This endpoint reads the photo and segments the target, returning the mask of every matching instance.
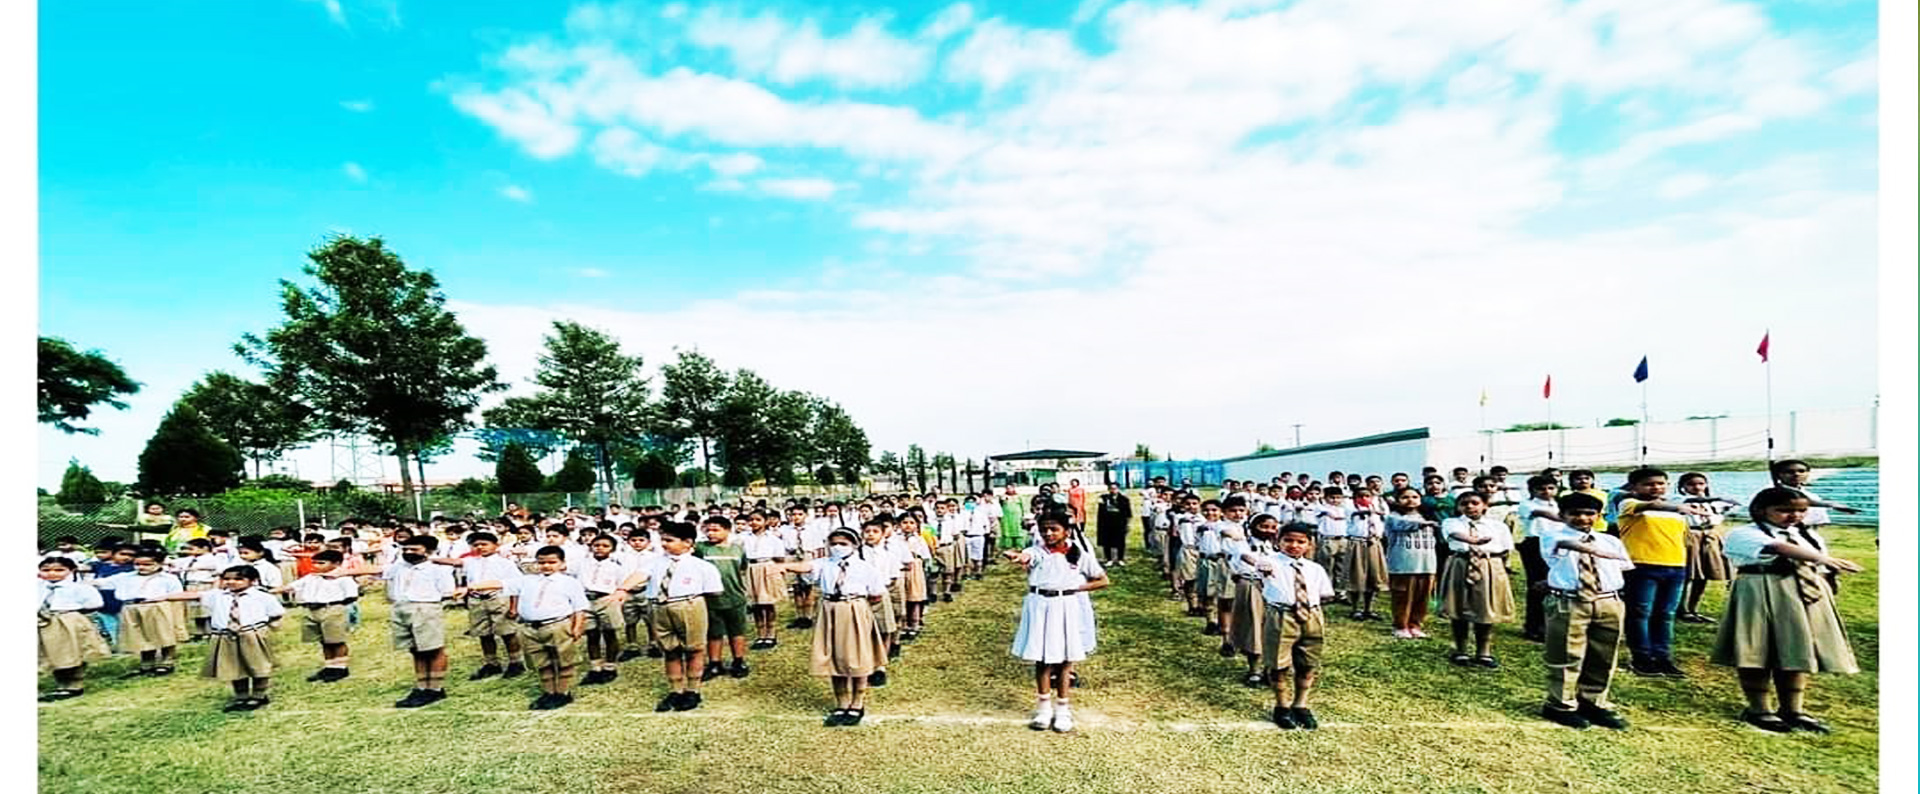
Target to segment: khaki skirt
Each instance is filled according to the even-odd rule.
[[[1228,640],[1241,654],[1260,655],[1263,643],[1264,602],[1262,596],[1263,585],[1258,579],[1252,580],[1241,577],[1234,577],[1234,602],[1232,612],[1232,630]]]
[[[883,636],[874,617],[879,608],[862,597],[844,601],[821,600],[817,609],[810,655],[810,672],[817,676],[848,677],[861,678],[884,666],[886,655]]]
[[[1209,558],[1200,561],[1200,575],[1198,585],[1198,591],[1203,598],[1218,600],[1230,600],[1233,596],[1233,582],[1225,560]]]
[[[87,614],[76,611],[43,613],[38,629],[40,663],[43,669],[60,670],[78,667],[89,662],[105,659],[110,655],[110,650]]]
[[[1686,533],[1684,540],[1688,581],[1725,581],[1732,578],[1729,563],[1724,553],[1723,539],[1712,531],[1690,531]]]
[[[1382,540],[1378,538],[1351,538],[1348,543],[1347,560],[1347,591],[1360,593],[1384,591],[1387,587],[1388,577]]]
[[[1457,553],[1450,554],[1439,581],[1441,601],[1437,615],[1442,618],[1480,624],[1511,623],[1515,613],[1515,603],[1504,558]],[[1478,568],[1481,574],[1480,582],[1475,583],[1467,581],[1470,568]]]
[[[236,632],[214,632],[201,676],[228,682],[250,678],[267,678],[272,675],[275,661],[269,638],[270,630],[265,626]]]
[[[747,592],[749,604],[756,606],[766,606],[778,604],[783,598],[787,586],[781,562],[756,562],[749,565],[747,573]]]
[[[878,630],[882,635],[889,635],[895,633],[898,628],[896,624],[897,617],[894,612],[891,597],[883,597],[879,603],[873,605],[871,611]],[[814,630],[818,633],[818,627]]]
[[[1855,673],[1860,672],[1834,604],[1833,594],[1824,579],[1818,580],[1822,598],[1810,606],[1800,601],[1796,579],[1791,575],[1742,573],[1734,578],[1711,658],[1718,665],[1784,671]]]
[[[895,579],[889,586],[888,599],[897,622],[904,622],[906,617],[906,603],[904,577],[904,572],[901,579]]]
[[[904,585],[904,600],[908,603],[922,603],[929,602],[930,598],[924,566],[920,558],[916,557],[910,557],[903,577]]]
[[[179,630],[174,621],[176,611],[171,602],[146,602],[125,605],[120,616],[120,641],[122,650],[131,653],[144,653],[178,645]]]

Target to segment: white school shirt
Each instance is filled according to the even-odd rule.
[[[217,581],[220,573],[224,568],[222,559],[217,555],[209,553],[186,558],[184,577],[185,582],[189,584],[212,583]]]
[[[392,602],[438,603],[452,594],[456,588],[452,568],[429,561],[416,566],[401,560],[383,569],[382,578],[389,583],[387,587],[388,597]]]
[[[579,581],[586,592],[609,594],[621,590],[624,582],[636,572],[622,560],[612,555],[603,560],[596,559],[589,555],[578,566],[569,572]]]
[[[1817,531],[1810,527],[1782,528],[1770,525],[1745,524],[1732,527],[1723,540],[1725,553],[1730,564],[1736,567],[1771,563],[1778,559],[1779,555],[1764,548],[1778,540],[1789,539],[1798,545],[1825,553],[1827,549],[1827,542]]]
[[[1081,551],[1078,563],[1069,562],[1066,554],[1054,553],[1039,545],[1028,547],[1025,553],[1029,554],[1027,583],[1029,587],[1049,590],[1076,591],[1088,582],[1105,576],[1104,570],[1093,554]]]
[[[937,519],[936,524],[938,541],[940,545],[945,546],[957,541],[965,534],[965,526],[963,520],[954,515],[947,515]]]
[[[1357,507],[1353,508],[1348,516],[1346,536],[1353,539],[1376,538],[1384,537],[1384,522],[1379,513],[1373,511],[1378,508],[1377,502],[1373,508],[1364,510]]]
[[[664,554],[651,561],[647,573],[645,597],[651,600],[678,598],[689,596],[722,593],[724,588],[718,569],[711,563],[690,553],[677,556]],[[671,581],[664,581],[670,567],[674,573]]]
[[[276,589],[282,586],[284,579],[277,564],[263,558],[250,563],[244,563],[255,569],[259,577],[259,586],[268,589]]]
[[[1309,509],[1317,524],[1319,536],[1323,538],[1338,538],[1347,536],[1348,509],[1345,505],[1337,506],[1323,502]]]
[[[291,586],[295,601],[302,604],[317,603],[331,603],[359,597],[359,586],[351,576],[328,577],[317,574],[309,574],[298,579]]]
[[[801,530],[793,525],[782,523],[770,531],[778,535],[787,554],[793,554],[799,550]]]
[[[917,532],[911,535],[902,537],[907,555],[924,560],[931,560],[932,554],[923,537]]]
[[[1549,588],[1562,591],[1575,592],[1580,589],[1579,574],[1580,557],[1589,555],[1557,547],[1561,541],[1583,542],[1625,557],[1627,553],[1624,544],[1615,536],[1600,533],[1586,534],[1558,522],[1543,522],[1554,526],[1543,528],[1538,536],[1541,544],[1541,551],[1549,567],[1547,582]],[[1609,559],[1592,556],[1600,592],[1605,593],[1617,592],[1624,587],[1623,571],[1635,567],[1631,561]]]
[[[1183,547],[1195,547],[1196,552],[1198,551],[1196,534],[1199,521],[1198,517],[1189,513],[1172,513],[1175,532]]]
[[[1726,522],[1726,513],[1731,507],[1728,503],[1719,501],[1695,502],[1690,503],[1705,510],[1706,515],[1685,514],[1689,529],[1706,531],[1719,527]],[[1708,497],[1690,497],[1682,494],[1680,500]]]
[[[1511,551],[1514,546],[1511,532],[1503,521],[1484,516],[1476,521],[1471,522],[1463,516],[1446,518],[1441,527],[1442,537],[1446,539],[1450,549],[1455,552],[1466,553],[1477,551],[1488,554],[1495,554]],[[1452,534],[1467,534],[1469,522],[1479,537],[1492,538],[1490,542],[1479,545],[1472,545],[1453,539]]]
[[[49,582],[39,579],[39,591],[40,609],[57,612],[99,609],[104,603],[102,596],[93,585],[76,581],[71,578],[57,582]]]
[[[1250,554],[1258,558],[1270,558],[1278,553],[1274,546],[1268,542],[1249,538],[1242,541],[1234,541],[1228,553],[1228,562],[1231,573],[1236,576],[1257,577],[1261,574],[1256,563],[1248,563],[1243,556]]]
[[[284,615],[285,609],[277,598],[260,588],[250,588],[236,595],[224,589],[209,590],[201,594],[200,599],[209,619],[209,629],[216,632],[234,630],[244,627],[253,626]],[[232,606],[237,598],[239,605],[240,626],[231,626]]]
[[[518,577],[505,592],[511,597],[517,597],[516,614],[521,621],[538,622],[570,616],[577,612],[589,610],[591,606],[580,580],[566,574],[534,574]]]
[[[813,561],[811,571],[802,574],[803,579],[817,584],[822,596],[840,595],[850,597],[885,596],[888,592],[888,581],[874,566],[871,562],[855,554],[838,560],[829,558]]]
[[[498,581],[501,586],[500,591],[483,591],[481,592],[503,593],[507,591],[515,579],[519,578],[522,574],[517,563],[508,557],[497,552],[491,555],[465,557],[461,564],[466,582],[469,586],[490,581]]]
[[[1266,603],[1284,607],[1294,607],[1296,569],[1305,580],[1309,603],[1303,606],[1320,606],[1324,599],[1333,597],[1336,593],[1324,568],[1310,559],[1288,557],[1282,554],[1277,554],[1262,561],[1259,567],[1263,578],[1262,597]]]
[[[905,564],[904,559],[883,542],[881,546],[862,545],[858,547],[856,556],[861,556],[869,562],[888,585],[899,577]]]
[[[183,588],[179,580],[175,575],[162,571],[149,576],[143,576],[134,571],[129,571],[99,580],[94,584],[97,588],[114,590],[118,599],[123,602],[151,600],[175,593],[182,592]]]
[[[1557,512],[1557,504],[1554,500],[1536,499],[1529,499],[1517,505],[1516,512],[1523,530],[1521,537],[1541,538],[1543,544],[1546,538],[1555,533],[1570,529],[1563,522],[1536,516],[1537,511]]]
[[[787,544],[776,531],[768,530],[760,534],[749,532],[745,534],[742,546],[749,563],[776,561],[786,556]]]
[[[463,538],[455,540],[444,540],[440,545],[440,556],[448,558],[460,558],[466,556],[471,550],[470,544]]]
[[[814,522],[810,521],[798,532],[798,549],[806,556],[818,557],[825,550],[830,529],[826,528],[825,522]]]

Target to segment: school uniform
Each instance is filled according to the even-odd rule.
[[[917,533],[913,535],[899,538],[906,563],[901,579],[905,604],[925,603],[931,600],[931,594],[926,573],[926,562],[932,559],[932,554],[923,537]]]
[[[779,603],[786,588],[781,564],[787,555],[788,547],[777,532],[770,529],[759,533],[745,533],[743,543],[748,562],[747,591],[748,602],[755,606],[771,606]]]
[[[1325,634],[1324,600],[1336,594],[1333,583],[1323,567],[1309,559],[1275,555],[1262,561],[1256,566],[1262,573],[1261,599],[1264,605],[1261,663],[1268,676],[1287,670],[1310,671],[1320,668]]]
[[[1409,515],[1389,514],[1382,521],[1386,542],[1385,557],[1393,618],[1396,629],[1408,629],[1420,626],[1425,621],[1437,566],[1434,534],[1419,513]]]
[[[175,611],[169,603],[160,599],[183,590],[180,580],[173,574],[161,571],[146,576],[133,572],[120,573],[98,582],[97,587],[112,589],[122,605],[119,623],[119,639],[121,650],[136,654],[157,651],[175,646],[179,643]]]
[[[1557,522],[1543,522],[1533,528],[1547,565],[1543,655],[1547,668],[1546,706],[1557,709],[1576,709],[1582,700],[1604,710],[1612,710],[1608,694],[1623,631],[1625,605],[1619,594],[1624,585],[1624,571],[1633,567],[1632,563],[1559,548],[1558,543],[1569,540],[1591,545],[1624,557],[1627,549],[1615,536],[1577,531]]]
[[[523,575],[520,566],[507,557],[496,552],[491,555],[466,557],[460,566],[469,585],[495,581],[500,582],[500,590],[468,591],[464,599],[468,615],[468,627],[465,634],[470,637],[509,637],[519,633],[519,628],[508,616],[508,595],[510,586]]]
[[[1725,552],[1736,571],[1711,657],[1716,664],[1776,671],[1854,673],[1860,672],[1839,616],[1832,589],[1820,565],[1788,559],[1765,549],[1779,540],[1825,553],[1828,543],[1811,527],[1784,528],[1768,525],[1741,525],[1730,530],[1725,538]]]
[[[577,662],[577,640],[570,632],[572,615],[592,609],[580,579],[564,574],[556,573],[516,577],[503,591],[514,602],[518,632],[534,667],[541,670],[556,670],[560,681],[569,682]]]
[[[1174,534],[1170,539],[1172,548],[1170,552],[1174,563],[1174,574],[1178,582],[1196,582],[1198,576],[1200,559],[1198,544],[1199,517],[1189,513],[1176,513],[1174,520]]]
[[[1513,547],[1511,532],[1503,521],[1484,516],[1476,521],[1458,517],[1447,519],[1441,526],[1442,535],[1447,537],[1451,553],[1439,581],[1442,600],[1438,614],[1442,618],[1480,624],[1508,623],[1512,621],[1515,609],[1506,560]],[[1487,544],[1472,545],[1451,538],[1455,534],[1468,534],[1492,539]]]
[[[1384,523],[1380,514],[1369,510],[1355,510],[1349,517],[1347,524],[1347,593],[1378,592],[1387,589],[1387,573],[1384,548]]]
[[[279,564],[263,558],[249,563],[241,560],[238,564],[247,565],[255,570],[258,575],[259,587],[269,590],[278,589],[285,583]]]
[[[1318,528],[1318,535],[1313,560],[1329,573],[1337,591],[1345,593],[1348,589],[1348,507],[1322,503],[1308,507],[1308,515]]]
[[[874,617],[880,632],[885,636],[898,632],[898,621],[904,617],[899,610],[895,609],[894,600],[891,596],[898,584],[902,564],[898,556],[884,544],[878,546],[864,545],[858,547],[857,555],[867,561],[883,584],[883,594],[889,596],[874,606]]]
[[[1228,563],[1235,587],[1232,614],[1232,630],[1227,639],[1239,653],[1258,656],[1261,652],[1264,632],[1264,605],[1262,600],[1263,580],[1256,562],[1246,561],[1245,554],[1266,560],[1278,553],[1272,543],[1256,539],[1230,542],[1228,550]]]
[[[64,670],[107,658],[111,652],[87,614],[103,606],[102,594],[90,583],[76,581],[71,578],[57,582],[39,580],[38,637],[40,666],[48,670]]]
[[[350,628],[347,611],[349,606],[359,599],[359,587],[352,577],[328,577],[318,574],[310,574],[296,580],[291,587],[293,601],[306,610],[301,632],[303,641],[327,644],[342,644],[348,642]]]
[[[636,571],[619,558],[610,555],[603,560],[590,556],[582,560],[573,574],[582,587],[590,606],[586,631],[622,631],[625,627],[623,606],[607,600],[612,594],[623,589],[624,584]]]
[[[1724,514],[1728,507],[1727,503],[1715,501],[1693,503],[1699,507],[1705,508],[1709,514],[1704,516],[1686,515],[1688,530],[1685,540],[1687,578],[1688,582],[1726,581],[1732,578],[1730,564],[1725,554],[1724,543],[1718,531],[1725,520]]]
[[[1565,524],[1535,515],[1538,511],[1557,512],[1558,506],[1553,500],[1529,499],[1518,504],[1514,514],[1520,528],[1515,547],[1521,560],[1526,583],[1525,598],[1526,610],[1523,622],[1523,632],[1530,637],[1536,637],[1544,630],[1546,592],[1537,585],[1547,579],[1549,571],[1547,536],[1557,536],[1568,529]]]
[[[967,560],[966,552],[965,521],[956,515],[947,515],[936,520],[938,531],[938,541],[935,551],[935,558],[941,566],[943,573],[951,573],[959,571],[964,568]]]
[[[391,606],[389,620],[392,645],[395,649],[419,653],[437,650],[445,646],[445,623],[442,601],[452,595],[456,587],[451,567],[425,561],[416,566],[401,559],[381,572]]]
[[[621,604],[623,620],[627,626],[638,629],[650,627],[651,601],[644,597],[646,586],[644,583],[629,589],[629,597]],[[660,551],[650,546],[645,552],[628,552],[627,563],[632,571],[649,570],[653,561],[664,556]]]
[[[669,653],[704,650],[709,631],[706,596],[723,592],[724,588],[718,568],[712,563],[688,553],[681,555],[663,555],[651,561],[647,570],[646,592],[642,596],[651,603],[650,629],[654,645]]]
[[[223,589],[211,590],[201,594],[200,598],[208,613],[212,642],[202,670],[202,676],[228,682],[253,678],[270,678],[276,661],[270,641],[272,631],[269,623],[284,615],[285,609],[277,598],[263,589],[255,587],[236,593]]]
[[[1238,529],[1238,525],[1231,521],[1221,520],[1200,524],[1195,540],[1200,559],[1196,591],[1203,599],[1220,600],[1231,599],[1233,593],[1231,575],[1227,567],[1223,533],[1229,529]]]
[[[813,561],[813,570],[802,575],[819,588],[820,596],[815,612],[815,626],[810,653],[810,673],[819,676],[863,678],[886,665],[886,649],[883,633],[876,620],[877,605],[871,602],[873,597],[887,595],[885,576],[870,561],[855,554],[837,560],[830,558]]]
[[[1023,601],[1020,621],[1011,649],[1013,655],[1025,661],[1052,664],[1082,661],[1096,649],[1097,631],[1089,600],[1077,597],[1085,583],[1105,577],[1105,572],[1093,554],[1077,549],[1078,562],[1068,560],[1069,554],[1052,552],[1041,546],[1028,547],[1028,591]]]
[[[283,583],[291,583],[299,578],[296,561],[292,558],[285,555],[290,546],[296,549],[302,545],[298,542],[283,540],[277,541],[272,539],[263,542],[263,546],[277,560],[273,564],[278,577],[274,584],[269,585],[263,578],[261,586],[271,589],[277,589]],[[291,601],[292,595],[283,596],[283,601]]]

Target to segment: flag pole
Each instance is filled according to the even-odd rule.
[[[1766,425],[1766,451],[1767,459],[1770,468],[1775,459],[1774,455],[1775,451],[1773,429],[1773,404],[1771,382],[1770,329],[1764,334],[1759,351],[1762,357],[1765,371],[1767,418]]]
[[[1546,405],[1547,458],[1547,467],[1552,469],[1554,460],[1553,442],[1555,430],[1552,418],[1550,389],[1545,399]]]
[[[1641,382],[1642,388],[1642,417],[1640,438],[1641,442],[1640,451],[1640,464],[1644,466],[1646,462],[1648,453],[1648,444],[1649,418],[1646,380]]]
[[[1479,418],[1480,432],[1483,438],[1482,447],[1479,458],[1480,465],[1479,470],[1481,474],[1485,474],[1487,467],[1488,451],[1491,444],[1491,437],[1487,430],[1486,415],[1485,411],[1487,399],[1486,391],[1483,386],[1479,407]]]

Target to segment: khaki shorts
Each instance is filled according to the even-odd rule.
[[[349,639],[348,609],[346,605],[336,604],[315,609],[308,609],[301,633],[303,641],[334,645],[347,643]]]
[[[653,604],[651,611],[651,632],[654,644],[667,653],[704,651],[708,627],[708,615],[704,598],[694,598],[689,600],[665,604]]]
[[[438,602],[428,603],[400,601],[393,604],[390,614],[390,623],[392,643],[395,649],[419,653],[435,651],[445,647],[445,623],[442,605]]]
[[[520,633],[519,624],[507,617],[507,598],[500,596],[489,598],[479,598],[469,597],[465,601],[469,618],[469,626],[464,634],[470,637],[505,637],[514,636]]]
[[[1321,654],[1324,643],[1325,620],[1323,610],[1317,609],[1297,613],[1292,608],[1266,604],[1264,617],[1262,656],[1263,668],[1268,671],[1298,670],[1303,672],[1318,669],[1321,665]]]
[[[599,631],[619,632],[625,628],[624,604],[617,604],[605,599],[590,601],[585,630],[590,632]]]
[[[559,620],[542,626],[536,627],[521,623],[514,623],[526,648],[526,652],[533,667],[540,671],[557,670],[561,676],[569,675],[577,661],[577,641],[569,632],[571,620]]]

